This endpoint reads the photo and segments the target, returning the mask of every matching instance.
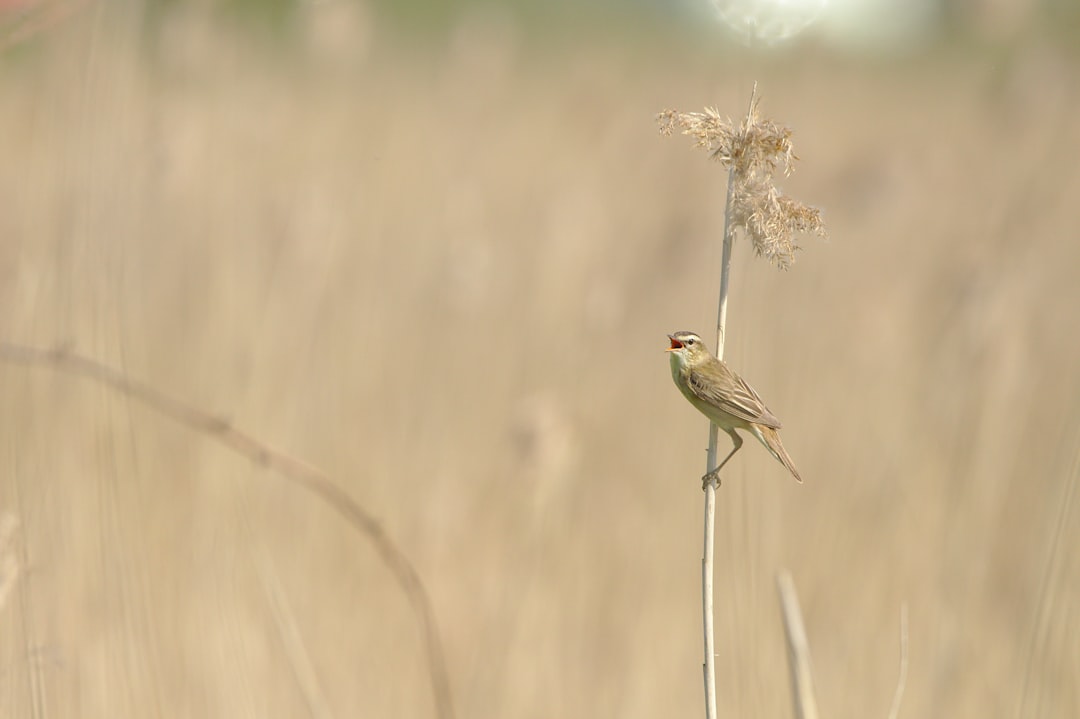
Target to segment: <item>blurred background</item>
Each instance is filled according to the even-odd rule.
[[[733,459],[718,495],[716,579],[720,716],[790,717],[785,652],[773,578],[790,568],[802,601],[824,715],[886,717],[898,678],[900,606],[910,607],[906,717],[1074,717],[1080,715],[1080,380],[1080,169],[1080,8],[1068,0],[836,0],[832,2],[562,2],[5,0],[0,9],[0,339],[75,350],[192,403],[325,470],[377,518],[415,564],[433,601],[458,717],[693,717],[701,712],[700,558],[706,423],[671,386],[665,333],[684,328],[713,335],[726,174],[683,137],[659,138],[654,115],[666,107],[742,116],[756,81],[763,115],[792,128],[801,163],[782,189],[825,213],[830,239],[807,238],[793,269],[781,273],[736,244],[726,357],[784,421],[784,441],[807,482],[800,486],[755,442]],[[104,387],[46,369],[0,364],[0,713],[21,717],[421,717],[434,715],[422,639],[407,599],[366,539],[299,487]]]

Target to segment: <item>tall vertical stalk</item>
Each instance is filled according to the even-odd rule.
[[[709,482],[705,488],[704,529],[702,569],[702,599],[704,642],[704,663],[703,667],[706,711],[706,719],[716,719],[716,691],[713,616],[713,599],[715,512],[716,483]],[[733,241],[732,210],[734,169],[729,169],[725,215],[717,323],[716,357],[723,359],[730,269]],[[718,461],[718,427],[710,422],[707,462],[707,472],[711,473],[716,469]]]
[[[758,256],[764,257],[781,269],[788,269],[800,247],[795,237],[796,233],[826,234],[819,211],[783,195],[773,183],[775,171],[791,172],[795,158],[789,130],[758,116],[755,84],[746,118],[738,125],[720,116],[717,110],[707,107],[704,113],[686,113],[666,109],[658,117],[662,134],[671,134],[676,130],[695,139],[695,144],[728,169],[728,183],[725,207],[721,277],[718,306],[716,356],[722,360],[725,343],[728,291],[734,232],[741,227]],[[716,719],[716,694],[713,601],[713,570],[716,485],[711,481],[705,485],[704,546],[702,565],[702,598],[704,649],[703,670],[707,719]],[[710,423],[707,472],[712,473],[717,467],[718,427]]]

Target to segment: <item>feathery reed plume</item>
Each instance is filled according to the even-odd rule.
[[[757,255],[764,257],[781,269],[789,269],[799,248],[798,234],[814,234],[825,237],[826,232],[819,210],[803,204],[781,193],[773,181],[778,168],[786,176],[792,173],[796,159],[791,139],[792,131],[760,116],[758,109],[759,99],[754,95],[747,115],[739,125],[721,116],[715,108],[706,108],[703,113],[685,113],[667,109],[658,115],[661,135],[672,135],[677,128],[682,134],[695,138],[695,146],[703,149],[730,171],[732,196],[730,221],[733,227],[740,227],[750,239]]]

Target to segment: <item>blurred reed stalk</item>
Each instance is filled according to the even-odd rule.
[[[731,257],[736,230],[740,228],[750,240],[757,256],[765,258],[782,270],[790,267],[798,250],[797,233],[812,233],[824,237],[826,232],[818,210],[802,204],[782,194],[773,183],[776,170],[781,167],[786,176],[792,172],[795,159],[790,130],[760,117],[755,83],[746,117],[738,126],[715,110],[707,107],[703,113],[685,113],[667,109],[657,116],[662,135],[671,135],[676,130],[695,139],[695,146],[703,149],[728,169],[717,327],[716,357],[722,360],[724,352]],[[704,656],[703,670],[707,719],[716,718],[716,692],[713,626],[713,562],[716,488],[720,484],[718,479],[705,485],[704,544],[702,565]],[[712,473],[717,467],[718,428],[710,422],[707,473]]]
[[[777,574],[777,585],[788,653],[789,672],[792,689],[793,708],[796,719],[818,719],[818,712],[813,680],[808,638],[806,634],[796,590],[791,574],[785,569]],[[894,700],[894,706],[899,704]]]

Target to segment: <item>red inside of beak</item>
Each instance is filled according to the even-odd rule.
[[[683,344],[677,340],[673,338],[669,338],[671,343],[669,350],[674,350],[683,348]]]

